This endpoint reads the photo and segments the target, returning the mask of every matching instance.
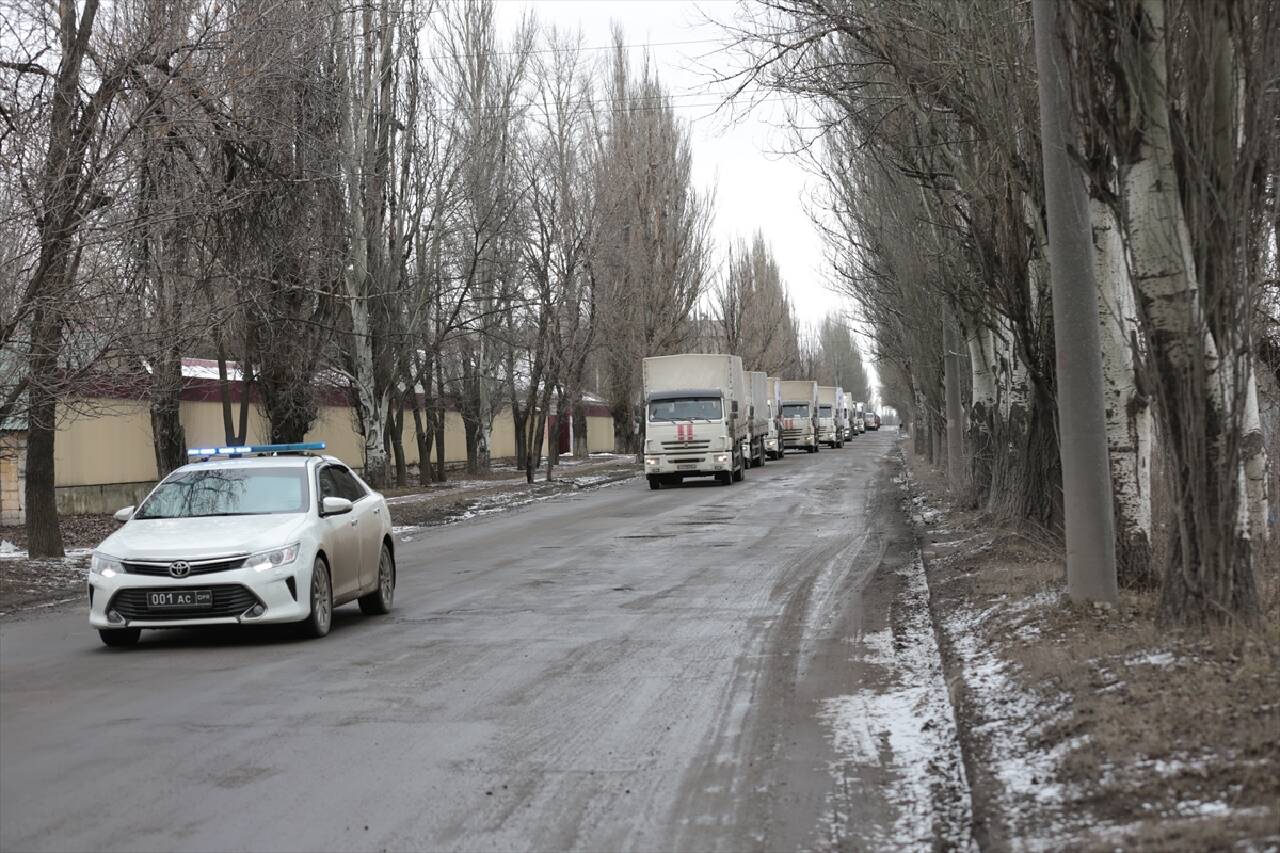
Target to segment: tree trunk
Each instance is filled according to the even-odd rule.
[[[946,415],[947,467],[948,485],[953,494],[958,494],[963,486],[964,476],[963,439],[963,416],[961,398],[960,357],[959,353],[960,343],[955,324],[951,318],[944,318],[944,371]]]
[[[56,389],[53,384],[56,374],[57,352],[61,345],[61,319],[52,311],[39,305],[33,313],[31,353],[29,365],[30,375],[35,378],[29,389],[28,436],[26,454],[25,507],[29,556],[36,558],[61,558],[65,556],[56,501],[54,449],[56,430]]]
[[[174,469],[186,463],[186,449],[185,432],[180,419],[180,395],[183,382],[180,353],[171,351],[161,355],[152,366],[153,371],[149,405],[157,474],[161,480]]]
[[[403,439],[403,408],[397,404],[388,414],[388,428],[394,460],[396,478],[395,482],[398,487],[403,488],[407,486],[407,467]]]
[[[1134,362],[1137,329],[1134,319],[1136,311],[1120,225],[1110,204],[1095,198],[1090,201],[1094,248],[1094,272],[1099,294],[1101,348],[1104,376],[1105,416],[1117,529],[1117,568],[1119,585],[1125,588],[1153,588],[1157,581],[1151,561],[1151,416],[1147,398],[1141,393]]]
[[[1178,531],[1162,594],[1162,614],[1171,621],[1182,623],[1220,622],[1233,618],[1254,619],[1260,607],[1246,517],[1242,525],[1239,460],[1230,450],[1230,433],[1236,402],[1230,396],[1231,353],[1224,360],[1205,321],[1188,225],[1182,205],[1169,111],[1165,3],[1160,0],[1141,0],[1132,62],[1124,64],[1127,88],[1140,102],[1134,111],[1138,142],[1120,163],[1125,220],[1138,298],[1150,327],[1149,344],[1158,389],[1161,393],[1174,468]]]
[[[1034,0],[1033,7],[1047,217],[1057,366],[1057,407],[1066,537],[1068,592],[1073,600],[1115,602],[1117,595],[1114,518],[1105,420],[1097,293],[1092,277],[1093,256],[1086,194],[1082,175],[1068,153],[1072,143],[1068,122],[1071,106],[1065,77],[1067,60],[1058,23],[1056,0]]]
[[[425,486],[431,484],[431,458],[432,436],[430,430],[430,417],[424,419],[416,390],[411,390],[410,396],[415,438],[418,456],[418,466],[419,484]]]
[[[972,391],[972,404],[969,427],[970,471],[974,497],[974,507],[984,506],[989,498],[992,480],[992,460],[994,449],[992,442],[992,421],[996,414],[998,397],[995,379],[993,334],[989,328],[981,324],[967,338],[970,355]]]

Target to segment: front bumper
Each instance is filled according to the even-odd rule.
[[[794,438],[788,437],[784,443],[785,448],[802,448],[815,446],[817,439],[813,433],[808,433]]]
[[[123,573],[108,577],[90,573],[87,586],[90,599],[90,625],[94,628],[157,628],[245,624],[275,624],[301,621],[309,615],[309,596],[311,569],[314,558],[304,560],[301,555],[292,563],[260,572],[248,567],[178,579],[167,577]],[[120,596],[127,591],[147,592],[161,590],[215,590],[213,615],[202,615],[200,610],[147,612],[138,608],[135,595]],[[217,590],[229,590],[235,587],[243,588],[247,595],[220,594]],[[259,606],[263,609],[256,615],[248,615]]]
[[[672,457],[665,454],[645,454],[645,475],[659,475],[678,474],[688,476],[709,475],[732,471],[734,466],[732,453],[724,450],[702,454],[679,454],[679,462],[672,461]]]

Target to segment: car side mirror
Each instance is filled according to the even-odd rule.
[[[135,511],[135,506],[131,505],[118,510],[114,514],[114,519],[122,523],[129,521],[132,517]]]
[[[333,497],[331,496],[322,498],[321,511],[321,515],[326,516],[343,514],[351,512],[353,508],[352,502],[348,499],[340,497]]]

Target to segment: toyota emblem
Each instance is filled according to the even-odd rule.
[[[168,570],[169,574],[174,578],[183,578],[188,577],[191,571],[191,567],[189,563],[185,561],[175,561],[169,565]]]

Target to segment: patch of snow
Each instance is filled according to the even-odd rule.
[[[1045,725],[1066,706],[1069,696],[1059,696],[1055,704],[1021,688],[1012,674],[1010,664],[997,656],[978,629],[993,611],[1006,607],[1002,604],[980,612],[969,609],[956,610],[944,618],[944,628],[951,645],[962,662],[962,675],[967,696],[975,712],[975,729],[984,741],[987,754],[984,758],[999,783],[998,805],[1020,850],[1037,851],[1058,849],[1062,839],[1071,835],[1064,812],[1056,815],[1052,805],[1064,805],[1070,798],[1070,791],[1052,781],[1066,756],[1084,742],[1084,738],[1071,739],[1048,749],[1037,745]]]
[[[970,797],[958,741],[955,719],[928,610],[928,590],[922,563],[917,559],[903,575],[907,578],[905,616],[892,628],[863,635],[859,642],[864,660],[883,666],[892,677],[892,683],[825,700],[818,715],[829,729],[831,741],[840,759],[829,767],[841,791],[851,766],[889,770],[890,781],[884,795],[896,808],[896,821],[874,840],[887,848],[936,849],[940,829],[955,836],[945,839],[947,849],[966,849],[972,846]],[[847,812],[832,794],[831,821],[846,820]]]
[[[1177,658],[1173,653],[1166,651],[1160,652],[1150,652],[1146,654],[1130,656],[1123,661],[1128,666],[1148,665],[1162,668],[1170,666],[1177,662]]]
[[[25,558],[27,552],[23,549],[20,549],[11,542],[4,540],[0,540],[0,559],[13,558]]]

